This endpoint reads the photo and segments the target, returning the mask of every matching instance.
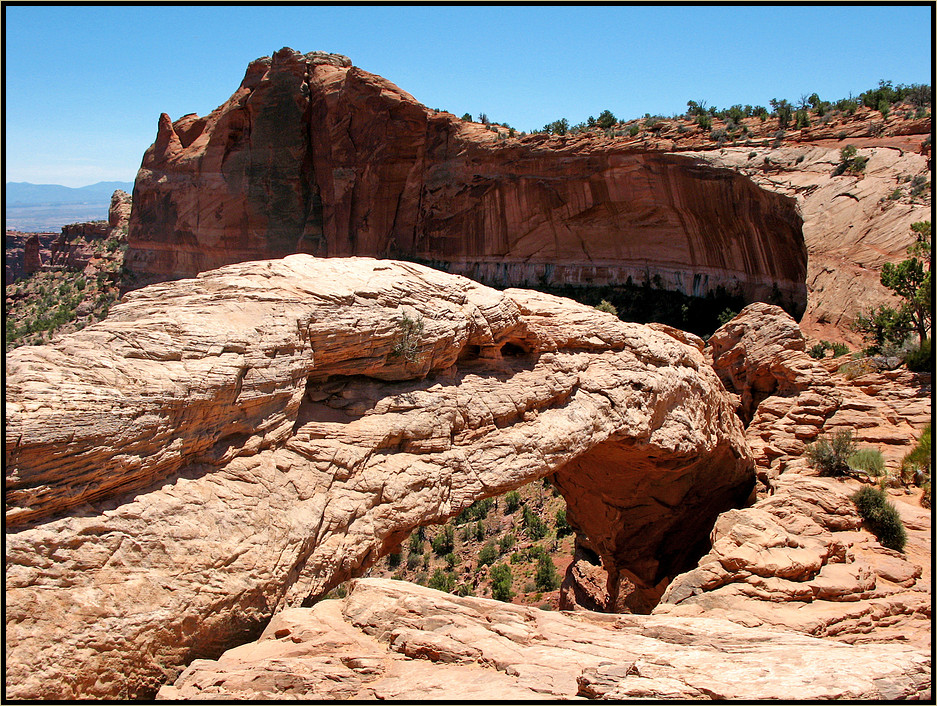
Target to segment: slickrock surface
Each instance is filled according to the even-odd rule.
[[[870,372],[849,381],[843,374],[828,371],[828,367],[849,362],[849,357],[840,358],[838,363],[816,360],[807,355],[804,336],[795,321],[777,306],[755,302],[710,337],[706,350],[717,373],[730,393],[737,396],[739,416],[746,425],[746,435],[756,459],[759,477],[766,486],[788,469],[805,470],[804,450],[808,444],[839,429],[851,429],[859,446],[874,446],[882,452],[889,472],[896,472],[904,455],[911,450],[921,429],[931,417],[932,374],[902,371]]]
[[[924,647],[931,643],[931,515],[902,490],[892,492],[892,499],[901,512],[909,537],[905,555],[882,547],[867,530],[860,530],[861,520],[849,498],[860,486],[859,481],[818,478],[803,455],[807,444],[838,429],[852,429],[860,448],[871,446],[881,450],[893,474],[930,417],[931,375],[898,371],[871,374],[850,380],[826,370],[831,361],[817,361],[806,355],[803,335],[793,320],[778,307],[759,303],[751,305],[711,336],[706,350],[726,388],[738,398],[738,410],[755,457],[762,499],[751,508],[726,512],[717,522],[712,535],[712,548],[695,569],[676,578],[667,588],[654,614],[721,616],[747,626],[775,626],[852,642],[905,640]]]
[[[461,598],[404,582],[380,579],[356,579],[344,601],[326,600],[311,608],[283,611],[273,619],[258,641],[227,651],[218,661],[196,660],[173,685],[161,688],[158,698],[243,699],[314,698],[488,700],[573,698],[790,699],[870,699],[929,698],[931,691],[928,652],[902,645],[849,645],[785,632],[747,628],[720,619],[549,612],[480,598]]]
[[[449,271],[499,286],[624,284],[630,276],[636,285],[660,275],[662,287],[700,296],[722,287],[751,301],[779,292],[790,312],[800,315],[806,304],[806,252],[794,198],[762,189],[734,169],[718,168],[696,158],[643,149],[606,140],[581,140],[535,135],[511,139],[448,113],[429,110],[391,82],[355,67],[344,56],[283,50],[251,63],[238,90],[209,116],[160,117],[156,141],[147,151],[136,180],[127,263],[142,283],[186,276],[232,262],[306,252],[322,256],[360,255],[425,260]]]
[[[807,277],[808,307],[800,326],[809,338],[845,342],[854,348],[862,345],[862,337],[848,329],[857,313],[880,304],[896,305],[894,295],[880,284],[880,268],[886,262],[897,262],[907,258],[906,249],[916,239],[909,227],[913,222],[931,219],[930,188],[919,198],[911,198],[909,181],[915,177],[931,178],[927,155],[896,147],[866,146],[849,139],[814,144],[771,147],[728,147],[717,150],[686,152],[716,165],[729,166],[748,176],[761,187],[796,199],[803,221],[803,232],[808,254]],[[859,147],[858,154],[869,159],[863,174],[832,176],[841,159],[840,150],[848,144]],[[897,189],[899,197],[892,198]]]
[[[146,287],[125,297],[105,320],[48,346],[20,347],[6,356],[6,649],[9,697],[150,696],[193,658],[218,656],[226,648],[255,637],[276,608],[298,606],[364,569],[420,524],[443,521],[482,497],[499,494],[545,475],[560,474],[571,523],[585,530],[604,564],[624,577],[611,588],[626,600],[642,601],[667,577],[691,567],[718,513],[744,502],[754,483],[751,458],[730,400],[697,346],[557,297],[518,290],[499,292],[422,266],[361,258],[323,260],[298,254],[284,259],[232,265],[189,280]]]
[[[906,642],[926,650],[931,643],[930,511],[896,500],[910,538],[905,554],[882,547],[868,531],[860,529],[861,520],[849,496],[861,487],[858,481],[808,477],[788,472],[774,481],[774,493],[749,508],[728,511],[719,518],[712,533],[713,549],[699,561],[699,567],[674,579],[653,614],[725,618],[746,626],[778,627],[849,642]]]

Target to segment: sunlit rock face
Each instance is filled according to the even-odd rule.
[[[283,50],[251,64],[239,89],[209,116],[160,117],[157,138],[146,153],[136,180],[127,264],[140,284],[187,276],[233,262],[305,252],[321,256],[359,255],[413,259],[495,286],[575,285],[582,287],[649,283],[692,296],[723,292],[749,300],[775,301],[799,318],[806,305],[806,251],[795,199],[765,190],[733,169],[713,166],[698,158],[627,147],[610,140],[553,138],[540,134],[518,139],[425,107],[387,80],[352,66],[345,56]]]
[[[234,264],[190,279],[152,285],[127,294],[106,319],[49,345],[17,348],[6,356],[6,645],[8,694],[23,698],[151,696],[194,658],[210,657],[256,636],[277,609],[309,604],[395,547],[417,526],[447,520],[475,501],[551,475],[568,500],[568,521],[586,535],[609,573],[621,578],[610,589],[646,612],[661,580],[700,555],[717,514],[741,503],[754,485],[753,461],[732,402],[696,341],[678,332],[632,324],[569,300],[514,288],[503,292],[420,265],[367,258],[317,258],[302,253],[281,259]]]

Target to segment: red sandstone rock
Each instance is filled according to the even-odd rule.
[[[415,258],[489,284],[525,286],[539,282],[581,285],[639,283],[659,275],[663,287],[701,296],[721,286],[750,300],[769,298],[776,287],[791,311],[799,314],[805,305],[805,259],[800,220],[791,199],[759,188],[733,170],[714,168],[697,159],[636,149],[606,140],[585,141],[539,135],[508,139],[447,113],[430,111],[398,87],[336,55],[304,55],[285,48],[272,57],[252,62],[240,87],[228,101],[203,119],[190,114],[174,122],[161,115],[156,141],[146,153],[136,183],[126,264],[142,282],[186,276],[231,262],[303,252],[332,256],[362,255]]]

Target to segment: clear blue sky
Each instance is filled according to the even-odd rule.
[[[165,111],[174,119],[192,111],[204,115],[225,101],[239,84],[249,61],[287,46],[304,52],[322,50],[344,54],[361,68],[384,76],[430,107],[488,117],[528,131],[565,116],[573,125],[608,108],[622,119],[683,112],[690,98],[723,108],[734,103],[764,105],[773,97],[794,100],[814,92],[830,100],[875,87],[880,78],[905,83],[931,83],[931,6],[883,6],[429,6],[247,6],[5,6],[5,109],[6,180],[81,186],[100,181],[133,181],[144,151],[155,138],[158,115]]]

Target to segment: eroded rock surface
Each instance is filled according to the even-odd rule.
[[[357,578],[344,601],[326,600],[311,608],[283,611],[273,619],[258,641],[230,650],[216,661],[199,660],[190,665],[173,685],[161,688],[159,698],[242,699],[319,698],[484,700],[572,698],[613,699],[645,698],[716,699],[869,699],[930,698],[931,689],[928,652],[902,645],[850,645],[765,629],[746,629],[727,621],[710,618],[687,619],[652,616],[614,616],[586,612],[556,613],[479,598],[461,598],[399,581]]]
[[[150,286],[127,295],[107,319],[48,346],[20,347],[7,355],[6,444],[7,694],[24,699],[151,695],[193,658],[213,656],[256,635],[277,608],[295,606],[321,595],[397,545],[417,525],[443,521],[482,497],[499,494],[546,475],[562,476],[570,523],[587,532],[604,565],[630,577],[635,601],[695,560],[691,548],[707,536],[717,514],[744,501],[754,482],[752,463],[733,404],[697,346],[563,299],[521,290],[498,291],[418,265],[358,258],[324,260],[298,254],[284,259],[231,265],[185,281]]]
[[[846,374],[829,370],[850,360],[844,357],[837,362],[816,360],[807,355],[804,336],[795,321],[777,306],[756,302],[747,307],[734,319],[716,331],[708,341],[706,352],[727,389],[738,400],[738,414],[746,426],[746,435],[756,459],[759,477],[766,486],[787,469],[805,471],[808,465],[803,457],[807,445],[840,429],[850,429],[859,446],[874,446],[882,452],[889,472],[896,473],[904,455],[913,448],[920,430],[930,418],[932,386],[932,374],[906,371],[871,372],[849,379]]]
[[[887,147],[888,137],[864,144],[851,139],[824,141],[818,144],[738,147],[688,153],[719,166],[729,166],[752,178],[761,187],[795,198],[803,218],[803,232],[808,254],[807,276],[808,305],[800,327],[809,338],[846,342],[855,348],[863,344],[860,335],[848,329],[856,314],[881,304],[896,305],[895,295],[880,284],[880,269],[885,262],[899,262],[907,257],[906,248],[916,240],[909,224],[931,219],[930,186],[919,197],[910,197],[912,178],[930,179],[929,156],[905,148]],[[858,154],[869,159],[862,174],[833,174],[841,159],[840,150],[848,144],[859,147]]]
[[[713,547],[695,569],[676,578],[668,587],[654,614],[725,618],[747,626],[781,627],[812,635],[851,642],[884,642],[905,641],[926,649],[931,643],[931,577],[923,565],[930,557],[930,512],[899,502],[910,538],[908,554],[883,548],[867,530],[861,530],[861,520],[849,496],[858,490],[859,482],[786,474],[775,480],[774,493],[749,508],[729,511],[719,518],[713,532]]]
[[[511,139],[445,112],[431,111],[389,81],[352,66],[347,57],[283,50],[252,63],[236,93],[208,116],[160,117],[157,138],[145,155],[136,180],[127,265],[144,282],[187,276],[232,262],[306,252],[322,256],[362,255],[421,260],[496,286],[574,285],[637,284],[659,277],[663,288],[700,296],[723,288],[750,301],[777,296],[798,316],[806,304],[806,253],[794,199],[761,188],[733,169],[715,167],[699,159],[600,140],[570,140],[539,135]]]

